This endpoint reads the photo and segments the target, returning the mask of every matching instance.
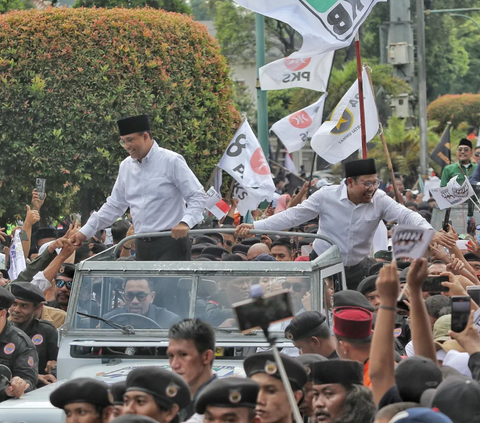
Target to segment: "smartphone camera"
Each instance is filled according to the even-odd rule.
[[[471,302],[470,296],[453,296],[451,299],[452,309],[452,313],[451,330],[458,333],[463,331],[467,325],[470,313],[470,308]]]

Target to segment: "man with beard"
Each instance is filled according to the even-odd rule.
[[[275,362],[275,359],[272,352],[263,352],[249,356],[244,362],[244,368],[246,375],[260,385],[260,389],[257,401],[256,411],[263,423],[293,423],[292,411],[285,388],[282,382],[279,370]],[[298,404],[303,396],[303,389],[307,381],[307,373],[303,365],[295,359],[281,354],[281,358],[295,398]]]
[[[425,229],[433,230],[432,226],[417,213],[397,203],[383,191],[378,189],[380,182],[377,177],[376,165],[373,159],[345,162],[345,183],[324,187],[312,195],[305,201],[298,205],[268,218],[251,224],[242,224],[238,226],[236,232],[236,236],[247,236],[250,229],[262,230],[283,230],[297,226],[319,216],[319,228],[318,233],[332,239],[338,247],[344,261],[347,284],[348,289],[356,289],[361,280],[368,275],[368,270],[375,262],[369,256],[375,232],[381,220],[392,221]],[[455,245],[455,240],[447,234],[438,232],[433,236],[433,241],[449,247]],[[316,239],[313,245],[315,257],[323,253],[331,246],[328,242]]]
[[[78,378],[66,382],[52,392],[50,396],[50,401],[53,406],[64,410],[66,417],[66,423],[106,423],[110,421],[110,416],[112,412],[112,396],[107,384],[98,380],[91,378]]]
[[[369,389],[363,386],[363,378],[362,365],[356,361],[346,360],[329,360],[322,362],[314,363],[312,367],[313,389],[313,404],[316,423],[364,423],[372,421],[376,410],[373,400],[372,394]]]
[[[124,290],[123,294],[125,305],[114,310],[103,316],[106,319],[110,319],[117,315],[124,314],[132,314],[145,316],[157,323],[162,328],[168,328],[172,325],[180,321],[180,317],[174,313],[162,307],[158,307],[153,304],[155,293],[152,281],[142,278],[137,278],[135,279],[130,279],[125,282]],[[153,323],[142,319],[134,320],[133,316],[121,316],[121,318],[114,320],[121,324],[133,324],[139,328],[146,324],[151,324],[153,328],[157,327]]]
[[[314,394],[313,389],[313,374],[312,372],[313,364],[319,362],[328,361],[328,359],[320,355],[316,354],[304,354],[296,358],[305,368],[307,372],[308,376],[308,380],[304,387],[304,396],[303,401],[299,404],[299,409],[305,419],[306,416],[309,420],[314,418],[313,397]]]
[[[56,381],[55,376],[51,374],[51,370],[55,369],[58,352],[58,336],[57,331],[51,323],[44,320],[40,320],[35,317],[37,309],[40,308],[45,300],[43,293],[38,287],[27,282],[18,282],[11,285],[11,293],[15,296],[15,300],[9,310],[11,323],[16,327],[24,331],[32,341],[37,351],[39,359],[38,365],[39,371],[37,386],[47,385]]]
[[[169,344],[167,353],[172,371],[183,377],[189,385],[192,397],[192,401],[182,412],[182,421],[192,418],[196,421],[202,420],[201,416],[194,413],[194,403],[201,391],[216,379],[215,375],[212,368],[215,355],[215,333],[213,328],[209,324],[198,319],[184,319],[184,320],[172,326],[169,331]]]
[[[55,300],[52,300],[46,303],[47,306],[67,311],[71,290],[73,280],[75,272],[75,265],[71,263],[64,263],[60,268],[55,279]]]

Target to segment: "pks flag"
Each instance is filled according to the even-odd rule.
[[[358,79],[347,92],[337,105],[332,114],[331,120],[324,122],[318,130],[313,136],[311,142],[312,149],[321,157],[330,163],[335,164],[346,158],[356,151],[361,148],[361,125],[359,100]],[[379,125],[377,109],[373,93],[366,70],[363,70],[363,83],[366,126],[366,138],[368,143],[378,133]]]
[[[446,187],[431,189],[430,190],[431,195],[434,197],[440,210],[442,210],[446,208],[464,203],[466,201],[476,193],[474,191],[467,177],[463,184],[459,185],[457,181],[458,175],[456,175],[448,182]]]
[[[309,106],[281,119],[281,120],[272,125],[271,130],[275,133],[285,146],[289,152],[294,152],[300,150],[304,145],[309,134],[314,134],[321,124],[324,106],[327,93],[326,93],[321,96],[319,100]]]
[[[350,45],[361,24],[364,22],[376,3],[383,0],[233,0],[238,4],[248,9],[281,21],[288,24],[303,36],[303,44],[298,55],[318,54],[339,49]]]
[[[245,120],[234,135],[225,152],[218,166],[232,176],[239,183],[234,188],[234,198],[239,198],[239,203],[237,207],[241,214],[245,215],[242,211],[257,209],[259,203],[265,200],[271,201],[275,188],[268,163],[263,153],[262,149],[247,120]],[[248,203],[248,208],[242,207]]]
[[[335,51],[314,55],[307,55],[300,57],[293,55],[272,62],[260,68],[259,73],[260,84],[262,90],[278,90],[290,88],[300,87],[321,92],[327,91],[327,87],[332,68]]]
[[[450,122],[448,122],[447,126],[440,139],[437,145],[433,151],[430,157],[432,160],[438,164],[443,168],[451,163],[450,137]]]
[[[10,280],[14,281],[22,271],[26,269],[26,264],[22,244],[20,237],[20,231],[16,230],[14,234],[12,244],[10,248],[9,257],[10,268],[9,268],[8,272]]]

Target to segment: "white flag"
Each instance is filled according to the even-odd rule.
[[[397,225],[392,230],[391,239],[392,237],[392,243],[393,257],[397,260],[402,258],[417,259],[422,258],[432,239],[434,234],[433,230],[419,228],[414,226],[402,225]]]
[[[288,151],[286,151],[285,156],[285,168],[290,172],[296,175],[298,175],[298,171],[291,155]]]
[[[275,133],[285,146],[289,152],[294,152],[300,150],[304,146],[309,133],[314,134],[321,124],[324,106],[327,93],[326,93],[321,96],[319,100],[311,105],[284,118],[272,125],[271,130]],[[316,116],[320,118],[315,119]]]
[[[330,163],[335,164],[346,158],[361,148],[361,126],[358,83],[358,79],[347,92],[338,104],[334,110],[330,121],[324,122],[318,130],[313,136],[311,141],[312,149],[320,156]],[[366,139],[368,143],[377,134],[379,127],[378,116],[374,96],[366,71],[364,69],[363,74],[364,104],[365,108]]]
[[[456,175],[448,182],[446,187],[430,189],[430,193],[435,199],[440,210],[457,205],[462,204],[475,194],[475,193],[467,177],[463,184],[459,185],[457,181],[458,175]]]
[[[247,120],[245,120],[235,134],[228,146],[218,166],[232,176],[238,183],[243,192],[234,197],[240,199],[238,209],[242,215],[240,208],[244,209],[240,203],[248,201],[249,206],[256,202],[254,207],[249,207],[251,210],[256,209],[259,203],[265,200],[271,201],[275,188],[268,163],[263,153],[262,149]]]
[[[20,237],[20,231],[16,229],[13,239],[12,244],[10,248],[9,259],[10,267],[8,271],[9,276],[10,280],[14,281],[22,271],[26,269],[26,264],[22,244]]]
[[[260,68],[259,73],[259,77],[262,90],[278,90],[290,88],[300,87],[322,92],[326,91],[332,67],[334,55],[333,51],[327,53],[300,57],[294,55],[274,61]]]
[[[288,24],[303,36],[303,44],[299,52],[303,55],[308,54],[319,54],[349,46],[358,30],[377,2],[386,0],[233,0],[238,4],[248,9],[281,21]]]
[[[230,207],[222,198],[220,194],[216,191],[214,187],[212,187],[206,192],[207,198],[205,205],[205,209],[212,213],[216,218],[220,220],[227,214],[230,209]]]

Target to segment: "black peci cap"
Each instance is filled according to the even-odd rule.
[[[334,384],[335,383],[346,385],[355,384],[364,385],[363,372],[363,367],[361,363],[353,360],[333,359],[312,364],[312,376],[314,385]]]
[[[124,118],[117,121],[120,136],[122,136],[140,132],[148,131],[150,130],[149,119],[148,115],[144,114],[146,115],[141,115]]]
[[[15,282],[10,285],[11,292],[15,297],[17,299],[29,302],[38,303],[44,302],[45,298],[43,292],[36,286],[29,282]]]
[[[104,407],[109,406],[113,404],[113,398],[107,384],[98,380],[91,378],[78,378],[66,382],[52,392],[50,396],[50,401],[55,407],[63,409],[66,404],[83,402]]]
[[[244,362],[244,369],[248,377],[252,376],[259,373],[263,373],[281,380],[280,373],[277,366],[273,353],[269,352],[263,352],[261,353],[257,353],[246,358]],[[307,373],[303,365],[294,359],[285,355],[281,354],[281,358],[293,390],[302,390],[307,380]]]
[[[39,228],[35,234],[35,238],[37,242],[42,239],[57,238],[57,230],[51,227],[46,227],[44,228]]]
[[[199,414],[204,414],[206,407],[210,406],[228,408],[244,407],[245,408],[255,409],[259,390],[259,384],[251,379],[246,378],[230,377],[232,378],[217,379],[209,384],[201,391],[195,403],[195,411]]]
[[[205,247],[202,251],[202,254],[210,254],[218,258],[222,258],[223,255],[228,254],[229,254],[229,251],[222,247],[218,245],[213,245]]]
[[[326,319],[324,315],[317,311],[309,311],[300,314],[294,317],[290,323],[285,329],[285,334],[286,338],[290,340],[295,341],[309,337],[314,335],[313,334],[317,331],[319,327],[325,324]]]
[[[182,377],[171,371],[165,370],[159,367],[148,366],[135,369],[128,374],[126,382],[126,392],[133,391],[141,391],[152,395],[165,405],[165,408],[170,408],[172,404],[177,404],[180,409],[185,408],[190,402],[190,390],[188,385]]]
[[[247,238],[242,240],[241,243],[243,245],[251,246],[257,244],[257,243],[261,243],[261,239],[257,237],[253,237],[251,238]]]
[[[379,275],[373,275],[365,278],[361,281],[357,288],[357,291],[366,296],[367,294],[372,292],[376,290],[376,283],[378,276]]]
[[[355,177],[365,175],[372,175],[377,173],[376,169],[375,160],[370,158],[371,159],[365,159],[346,162],[344,166],[345,172],[345,178],[351,177]]]
[[[248,245],[238,244],[237,244],[232,247],[232,253],[237,254],[247,254],[250,247]]]
[[[193,245],[200,244],[209,244],[216,245],[217,243],[214,239],[208,236],[204,235],[201,235],[194,238]]]
[[[155,420],[149,417],[140,415],[132,414],[127,414],[120,416],[111,421],[113,423],[159,423]]]
[[[462,146],[466,146],[470,148],[471,150],[473,147],[473,145],[471,141],[465,138],[462,138],[459,143],[459,147]]]
[[[375,311],[374,307],[370,303],[363,294],[357,291],[349,290],[341,291],[334,294],[333,297],[334,304],[333,308],[342,307],[361,307],[373,312]]]

